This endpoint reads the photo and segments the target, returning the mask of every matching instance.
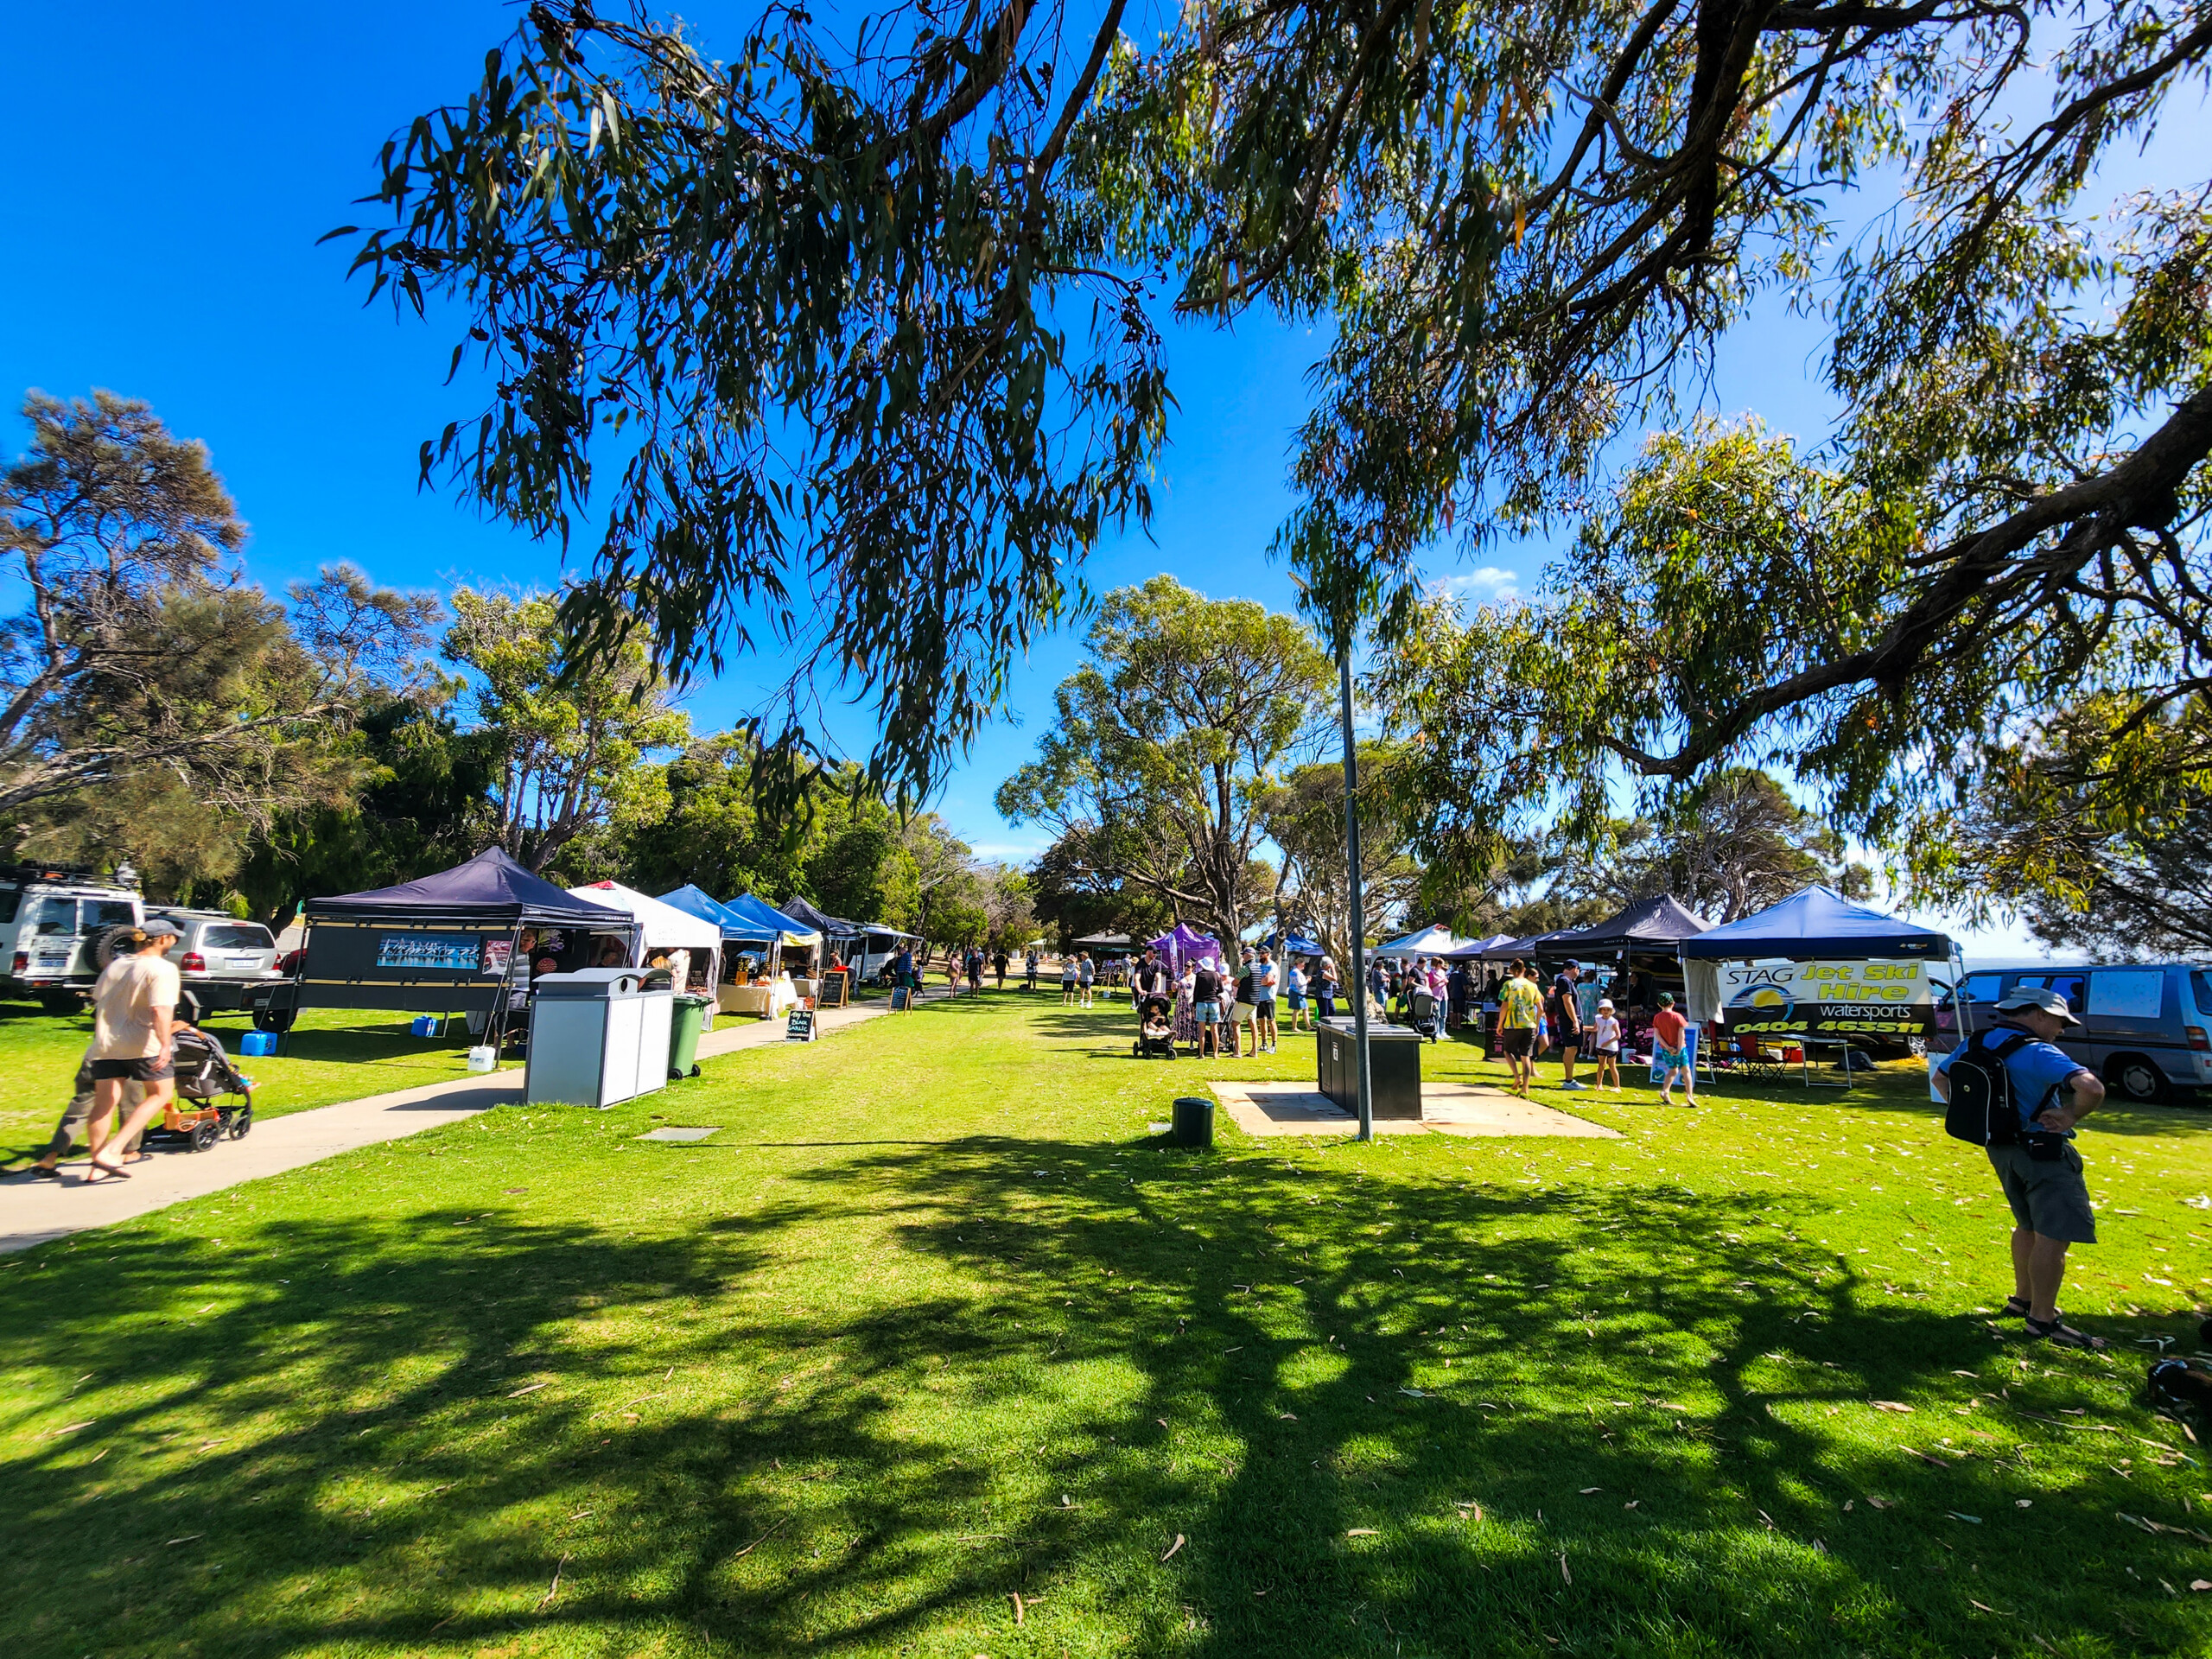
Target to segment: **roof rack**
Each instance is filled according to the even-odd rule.
[[[54,862],[18,861],[11,863],[0,863],[0,879],[11,879],[22,882],[82,882],[116,887],[124,885],[107,872],[92,868]]]

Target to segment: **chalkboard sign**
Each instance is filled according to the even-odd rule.
[[[822,982],[817,1002],[819,1007],[825,1008],[843,1007],[849,1000],[852,976],[849,969],[837,969],[825,975]]]
[[[787,1014],[786,1040],[810,1042],[816,1039],[815,1010],[803,1006],[792,1007]]]
[[[906,1009],[910,1004],[911,993],[908,987],[899,986],[893,988],[891,994],[889,1007],[893,1012]]]

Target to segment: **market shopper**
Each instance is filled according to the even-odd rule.
[[[1576,989],[1581,976],[1580,962],[1568,960],[1554,981],[1546,1012],[1553,1041],[1561,1049],[1564,1090],[1582,1091],[1588,1086],[1575,1079],[1576,1058],[1581,1045],[1580,1016]]]
[[[176,925],[158,915],[125,934],[113,960],[95,982],[92,995],[95,1015],[92,1070],[96,1092],[88,1132],[90,1147],[86,1184],[129,1177],[127,1171],[100,1155],[110,1139],[108,1119],[121,1108],[125,1084],[134,1081],[146,1085],[143,1096],[124,1118],[113,1139],[118,1146],[129,1147],[173,1097],[175,1010],[182,988],[179,969],[162,955],[178,938]]]
[[[1532,1087],[1534,1077],[1534,1055],[1538,1027],[1542,1015],[1542,998],[1532,979],[1522,976],[1531,971],[1522,960],[1512,960],[1499,989],[1499,1013],[1500,1047],[1508,1062],[1515,1089],[1525,1096]]]
[[[1222,1020],[1223,976],[1215,969],[1212,958],[1208,958],[1194,969],[1190,977],[1193,1018],[1197,1033],[1197,1054],[1202,1058],[1217,1054]]]
[[[913,953],[910,948],[903,944],[893,962],[893,988],[906,991],[903,1007],[905,1010],[910,1010],[919,994],[919,978]]]
[[[1599,1001],[1590,1034],[1596,1072],[1596,1087],[1606,1087],[1609,1079],[1612,1092],[1622,1092],[1618,1063],[1623,1035],[1621,1023],[1616,1016],[1614,1002],[1609,998]]]
[[[1324,955],[1319,960],[1315,973],[1314,991],[1319,1020],[1332,1020],[1337,1017],[1337,1001],[1340,992],[1336,969],[1332,958]]]
[[[1275,1053],[1279,1039],[1276,1020],[1277,993],[1281,977],[1270,950],[1263,946],[1256,954],[1253,972],[1254,1007],[1256,1014],[1255,1035],[1258,1052]]]
[[[2004,1311],[2024,1319],[2026,1335],[2066,1347],[2100,1351],[2106,1343],[2066,1325],[2056,1303],[2070,1243],[2095,1243],[2094,1219],[2082,1160],[2074,1145],[2075,1122],[2102,1103],[2106,1091],[2099,1078],[2056,1044],[2065,1029],[2080,1025],[2064,996],[2044,987],[2018,986],[1996,1004],[1993,1028],[1952,1048],[1931,1073],[1934,1091],[1947,1103],[1950,1099],[1952,1066],[1972,1050],[1986,1062],[2003,1044],[2002,1061],[2022,1140],[1986,1147],[1990,1162],[2015,1220],[2010,1244],[2016,1287]],[[2026,1039],[2012,1044],[2013,1033]]]
[[[1071,957],[1064,957],[1062,960],[1060,982],[1063,1006],[1071,1006],[1076,1002],[1078,988],[1078,978],[1076,960]]]
[[[991,960],[995,976],[995,988],[1000,993],[1003,990],[1010,960],[1007,951],[1001,946],[995,950]]]
[[[1087,950],[1078,953],[1077,963],[1081,1007],[1086,1008],[1092,1007],[1096,973],[1096,963]]]
[[[1033,947],[1025,950],[1026,991],[1033,994],[1038,988],[1040,960],[1039,952]]]
[[[1309,976],[1304,964],[1296,959],[1289,959],[1286,963],[1284,1000],[1292,1031],[1304,1031],[1311,1028],[1308,1010]]]
[[[43,1156],[28,1167],[28,1173],[37,1179],[60,1179],[59,1162],[71,1152],[79,1130],[86,1130],[96,1105],[99,1090],[92,1074],[93,1046],[88,1043],[75,1077],[73,1097],[66,1106]],[[145,1084],[130,1079],[124,1090],[124,1109],[130,1110],[142,1101]],[[122,1162],[142,1162],[152,1155],[141,1150],[137,1139],[124,1146]]]
[[[1660,992],[1657,996],[1657,1007],[1651,1019],[1655,1064],[1662,1071],[1662,1103],[1674,1105],[1672,1090],[1678,1073],[1684,1078],[1685,1106],[1696,1107],[1694,1062],[1688,1046],[1688,1020],[1675,1007],[1672,993]]]

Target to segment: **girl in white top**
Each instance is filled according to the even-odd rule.
[[[1620,1092],[1621,1087],[1618,1069],[1618,1060],[1622,1039],[1622,1027],[1615,1015],[1614,1006],[1610,999],[1601,999],[1597,1006],[1596,1016],[1592,1027],[1592,1040],[1597,1071],[1597,1087],[1605,1087],[1609,1077],[1613,1092]]]

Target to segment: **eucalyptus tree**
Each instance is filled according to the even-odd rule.
[[[1038,757],[1000,785],[995,804],[1012,823],[1039,822],[1054,831],[1063,859],[1109,881],[1135,887],[1234,940],[1255,917],[1254,866],[1267,841],[1267,811],[1284,763],[1300,759],[1327,727],[1332,665],[1317,640],[1297,620],[1249,601],[1211,601],[1163,575],[1105,597],[1086,640],[1088,661],[1055,690],[1053,723],[1039,741]]]
[[[600,639],[642,626],[668,669],[750,653],[770,667],[756,772],[789,799],[808,768],[816,698],[839,690],[868,702],[881,728],[868,767],[878,791],[911,807],[1001,700],[1013,657],[1069,606],[1069,563],[1109,527],[1147,515],[1147,473],[1167,404],[1140,280],[1107,265],[1103,220],[1065,181],[1082,118],[1118,40],[1122,0],[1079,19],[1070,4],[1016,0],[994,13],[930,0],[859,20],[841,46],[796,5],[769,4],[723,56],[709,56],[678,23],[544,0],[486,60],[481,83],[463,99],[413,120],[383,148],[375,224],[345,227],[374,298],[459,321],[452,365],[476,362],[483,401],[422,445],[420,467],[490,512],[563,544],[586,540],[596,578],[569,594],[570,624]]]

